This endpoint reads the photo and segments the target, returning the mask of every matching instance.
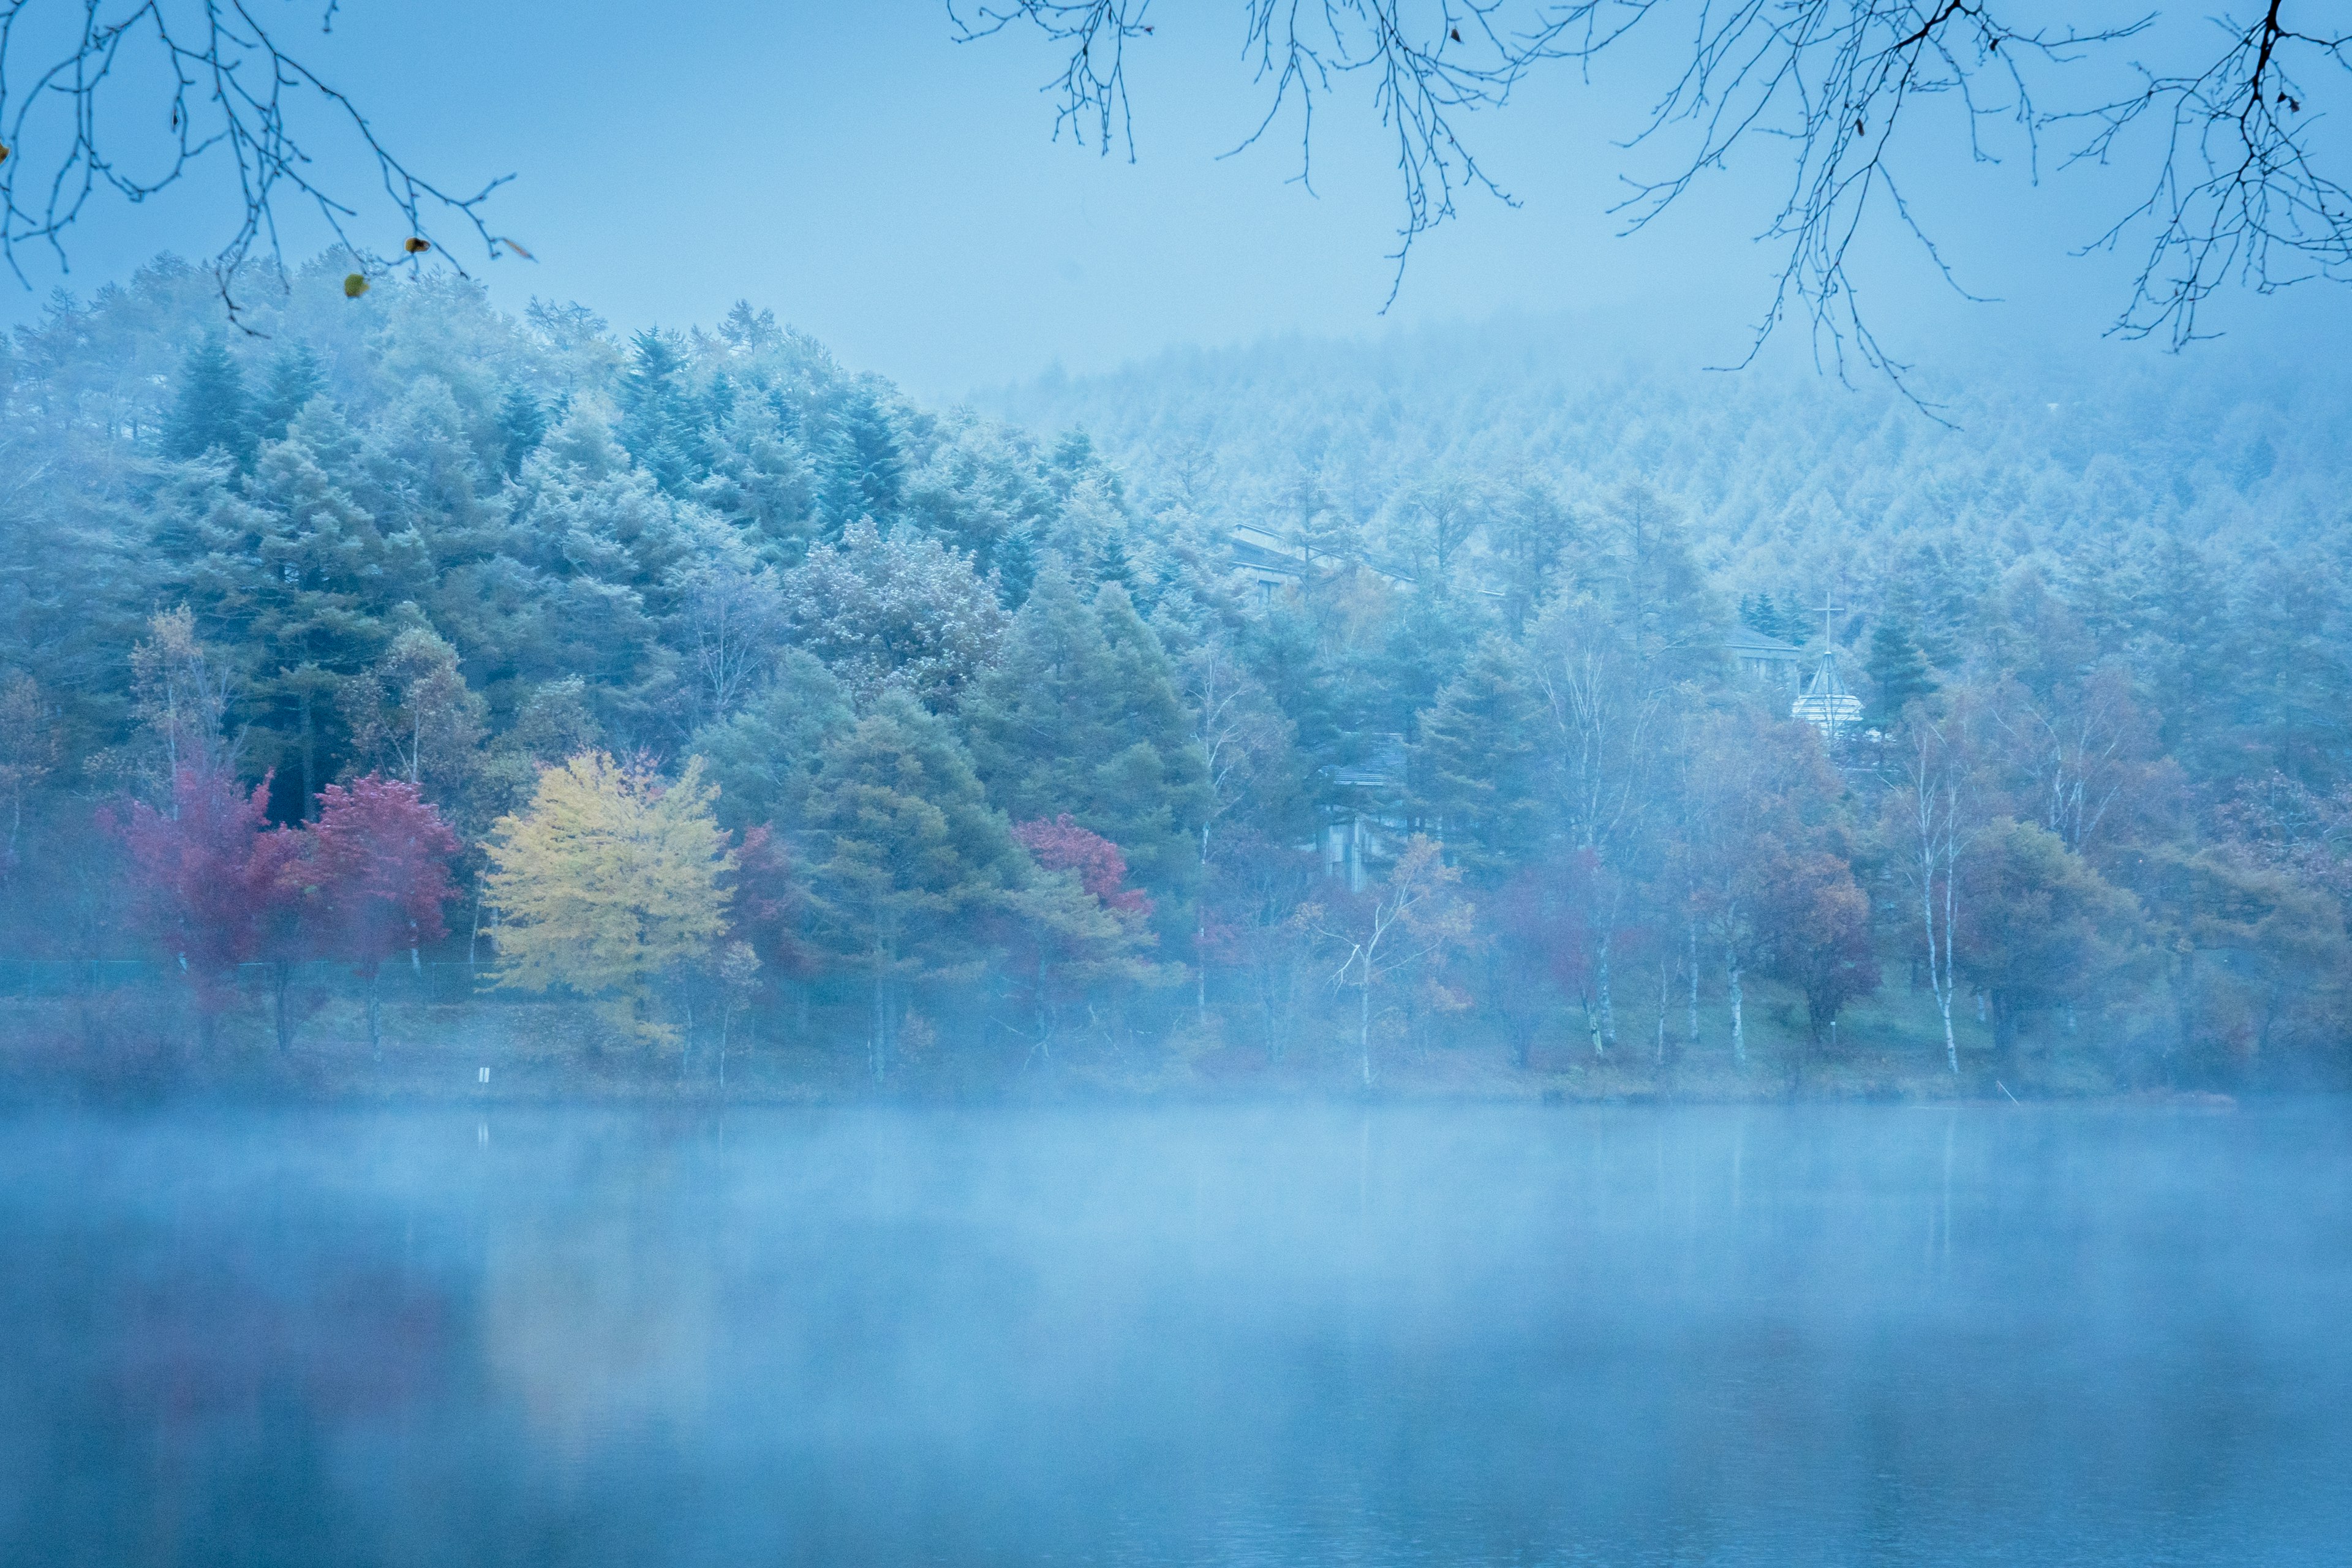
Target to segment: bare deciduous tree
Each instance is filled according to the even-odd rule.
[[[1961,292],[1916,202],[1921,147],[1961,145],[1979,163],[2013,156],[2038,180],[2052,135],[2058,166],[2121,166],[2147,190],[2085,248],[2146,243],[2147,251],[2116,331],[2191,342],[2210,295],[2234,279],[2264,293],[2303,279],[2352,277],[2352,201],[2316,140],[2317,91],[2352,70],[2352,35],[2294,21],[2319,6],[2254,0],[2253,14],[2155,11],[2119,25],[2091,15],[2076,25],[1999,0],[1241,0],[1249,62],[1270,101],[1240,145],[1255,144],[1295,109],[1304,180],[1309,178],[1317,110],[1342,82],[1365,81],[1382,135],[1393,141],[1402,208],[1397,278],[1418,238],[1455,215],[1457,194],[1474,190],[1512,200],[1469,142],[1469,118],[1503,108],[1530,74],[1549,67],[1578,70],[1655,32],[1689,39],[1626,144],[1668,148],[1670,173],[1635,180],[1618,213],[1635,230],[1676,204],[1740,150],[1760,142],[1785,148],[1786,186],[1760,237],[1780,247],[1781,269],[1749,354],[1793,313],[1842,375],[1853,361],[1901,384],[1906,366],[1890,356],[1862,311],[1851,270],[1856,238],[1877,225],[1907,233]],[[1056,79],[1057,131],[1134,153],[1134,121],[1126,55],[1155,34],[1150,0],[948,0],[959,37],[975,40],[1022,25],[1070,51]],[[2142,49],[2196,61],[2179,70],[2143,67]]]
[[[1935,717],[1915,708],[1890,750],[1896,767],[1895,786],[1885,795],[1889,842],[1901,847],[1893,859],[1897,873],[1918,900],[1928,978],[1941,1019],[1948,1072],[1958,1075],[1957,1048],[1951,1016],[1955,989],[1955,935],[1959,916],[1958,871],[1974,830],[1972,790],[1969,764],[1958,739],[1963,718],[1949,713]]]
[[[1384,882],[1347,906],[1307,905],[1299,910],[1303,924],[1346,954],[1331,981],[1335,988],[1355,988],[1359,994],[1359,1048],[1361,1085],[1368,1089],[1374,1080],[1370,1038],[1374,988],[1440,960],[1450,952],[1468,947],[1475,938],[1471,907],[1458,897],[1459,871],[1444,864],[1441,845],[1418,834],[1408,842]]]
[[[716,552],[699,557],[672,573],[680,597],[680,613],[710,720],[723,720],[733,714],[773,660],[784,624],[784,598],[772,568]]]
[[[289,205],[314,213],[344,248],[376,270],[368,235],[391,232],[398,263],[438,253],[436,225],[455,219],[492,256],[529,253],[487,226],[486,202],[504,176],[467,196],[421,175],[381,139],[368,114],[283,42],[285,33],[247,0],[136,0],[112,6],[88,0],[17,0],[0,9],[0,257],[24,279],[20,251],[45,248],[62,265],[67,234],[99,196],[142,204],[200,171],[226,165],[243,206],[211,265],[233,315],[237,308],[233,290],[250,262],[279,260],[280,215]],[[327,183],[337,142],[355,147],[382,190],[373,200]],[[322,31],[331,31],[338,0],[318,8]]]

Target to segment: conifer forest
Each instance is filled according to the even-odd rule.
[[[226,329],[206,272],[167,258],[19,329],[0,353],[6,482],[0,537],[0,997],[22,1070],[174,1081],[254,1073],[353,1087],[499,1072],[544,1092],[987,1095],[1040,1084],[1113,1091],[1968,1096],[2336,1086],[2352,1076],[2352,745],[2343,419],[2301,383],[2222,370],[2190,392],[2012,364],[1956,378],[1933,406],[1814,376],[1664,371],[1548,328],[1195,352],[929,407],[747,303],[709,326],[620,333],[580,306],[501,313],[467,280],[427,274],[346,299],[331,256]]]

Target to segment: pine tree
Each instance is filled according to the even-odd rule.
[[[617,390],[622,417],[616,434],[623,447],[667,493],[681,495],[708,473],[709,457],[701,411],[686,384],[686,360],[674,336],[656,330],[645,330],[632,338],[633,360]]]
[[[1198,870],[1197,836],[1213,805],[1205,768],[1176,671],[1157,637],[1138,614],[1124,588],[1106,582],[1095,596],[1095,614],[1111,657],[1113,686],[1108,697],[1115,740],[1126,743],[1097,769],[1095,782],[1101,832],[1119,846],[1140,885],[1153,893],[1172,918],[1181,914],[1193,891]]]
[[[1480,645],[1466,668],[1448,685],[1422,723],[1421,812],[1437,821],[1449,859],[1481,882],[1493,882],[1536,858],[1542,829],[1541,771],[1549,717],[1517,645],[1491,637]]]
[[[257,717],[257,734],[273,742],[288,796],[281,816],[306,817],[310,795],[338,771],[343,740],[334,697],[341,681],[367,668],[381,655],[392,634],[385,618],[401,601],[421,595],[432,576],[419,540],[408,532],[387,539],[351,492],[359,479],[359,439],[332,405],[316,401],[297,416],[285,439],[265,449],[249,485],[257,531],[247,552],[235,540],[220,539],[201,566],[220,614],[237,627],[236,639],[251,664],[249,701]]]
[[[1108,704],[1117,676],[1099,623],[1058,561],[1041,573],[1021,609],[1013,617],[994,666],[966,698],[962,710],[974,763],[995,805],[1015,820],[1048,819],[1067,811],[1091,827],[1092,770],[1117,751]]]
[[[1117,584],[1132,593],[1134,581],[1129,555],[1125,527],[1113,527],[1106,533],[1096,564],[1095,576],[1097,582],[1107,584]]]
[[[1865,668],[1874,693],[1869,722],[1885,729],[1899,719],[1907,704],[1937,689],[1906,624],[1892,619],[1882,619],[1874,626]]]
[[[972,691],[963,709],[975,762],[994,802],[1016,820],[1051,819],[1065,813],[1119,847],[1143,887],[1154,894],[1172,931],[1198,869],[1194,837],[1209,806],[1205,777],[1173,671],[1160,644],[1117,584],[1105,584],[1090,606],[1058,564],[1042,574],[1008,634],[996,668]]]
[[[291,422],[312,399],[325,391],[325,377],[314,353],[306,343],[297,342],[283,350],[272,363],[268,381],[253,406],[253,438],[257,443],[283,439]]]
[[[1417,584],[1367,672],[1378,695],[1373,705],[1374,728],[1404,736],[1409,744],[1417,741],[1419,717],[1434,703],[1440,691],[1460,673],[1481,636],[1480,606],[1440,583]]]
[[[502,471],[509,478],[520,476],[524,461],[541,445],[550,426],[549,411],[526,385],[517,383],[509,385],[500,403],[498,418],[502,455]]]
[[[816,924],[837,962],[872,986],[871,1069],[879,1079],[892,1066],[905,987],[985,956],[982,932],[1024,882],[1024,858],[1002,813],[992,808],[967,756],[946,724],[902,692],[887,691],[858,726],[828,747],[809,805],[809,836],[820,847],[809,878]]]
[[[241,373],[217,333],[201,339],[185,354],[174,405],[163,428],[162,449],[166,457],[182,460],[195,458],[216,447],[233,457],[242,468],[250,461],[253,450],[247,398]]]
[[[1016,608],[1027,598],[1034,584],[1039,563],[1032,531],[1024,525],[1013,528],[1003,535],[993,552],[992,567],[1001,599],[1008,609]]]
[[[819,476],[820,505],[826,538],[835,537],[861,516],[884,523],[896,516],[902,504],[906,482],[905,465],[896,425],[871,387],[854,384],[845,390],[833,412],[832,428],[824,447]]]
[[[846,692],[822,663],[803,649],[793,648],[779,658],[774,679],[731,718],[698,729],[689,743],[692,752],[707,759],[709,774],[720,789],[718,806],[722,825],[739,832],[766,824],[789,832],[803,826],[825,748],[855,725]]]

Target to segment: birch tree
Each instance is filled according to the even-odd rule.
[[[1409,841],[1387,878],[1362,899],[1345,904],[1304,907],[1301,918],[1328,945],[1345,953],[1331,981],[1336,989],[1353,989],[1358,994],[1358,1050],[1361,1085],[1369,1089],[1374,1080],[1370,1039],[1375,994],[1468,946],[1474,939],[1473,908],[1457,895],[1460,871],[1444,864],[1440,845],[1418,834]],[[1440,988],[1440,1005],[1456,1000],[1449,989]]]
[[[1919,921],[1928,978],[1938,1010],[1949,1073],[1958,1075],[1957,1047],[1951,1015],[1955,991],[1954,939],[1959,914],[1959,866],[1971,835],[1974,795],[1959,747],[1954,742],[1957,718],[1935,719],[1915,707],[1889,751],[1898,759],[1897,786],[1885,795],[1885,829],[1889,846],[1900,851],[1890,858],[1908,887]]]

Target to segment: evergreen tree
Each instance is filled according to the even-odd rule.
[[[230,455],[242,467],[250,462],[253,447],[247,397],[239,368],[228,353],[219,333],[203,338],[188,350],[183,364],[173,406],[163,425],[161,446],[165,457],[184,460],[198,458],[215,447]]]
[[[862,515],[884,523],[897,515],[903,499],[906,478],[899,437],[890,415],[870,386],[855,384],[845,390],[833,412],[833,421],[820,466],[819,489],[826,538],[835,537]]]
[[[1906,624],[1890,619],[1881,619],[1873,629],[1865,669],[1874,692],[1868,721],[1884,729],[1897,721],[1907,704],[1937,689]]]
[[[1008,609],[1017,608],[1029,595],[1035,580],[1038,564],[1033,536],[1025,525],[1008,531],[995,549],[993,568],[1001,600]]]
[[[709,476],[697,489],[697,499],[741,531],[761,557],[779,566],[796,565],[803,559],[812,537],[815,504],[815,465],[803,443],[786,428],[769,399],[742,399],[711,436]]]
[[[1132,594],[1134,582],[1128,549],[1125,526],[1117,526],[1107,531],[1097,557],[1094,574],[1097,582],[1106,584],[1117,584]]]
[[[312,399],[325,392],[325,377],[316,357],[307,343],[298,342],[282,351],[272,363],[268,380],[253,406],[253,439],[259,443],[285,438],[289,424]]]
[[[1117,677],[1100,624],[1059,562],[1044,570],[1009,627],[995,664],[966,698],[962,711],[976,768],[995,805],[1015,820],[1050,819],[1066,811],[1097,832],[1102,829],[1091,817],[1093,771],[1118,749],[1110,701]]]
[[[1009,632],[997,665],[976,687],[963,708],[973,756],[993,802],[1016,820],[1050,819],[1065,814],[1118,846],[1174,931],[1198,867],[1194,838],[1209,805],[1205,776],[1172,669],[1155,637],[1116,584],[1105,584],[1090,606],[1058,564],[1042,574]]]
[[[519,476],[527,458],[539,448],[550,427],[548,409],[526,385],[519,382],[509,385],[499,408],[498,421],[501,447],[502,472],[509,478]]]
[[[1536,691],[1521,648],[1505,638],[1491,637],[1481,643],[1466,668],[1444,690],[1435,707],[1422,721],[1421,813],[1437,823],[1449,858],[1475,879],[1492,883],[1537,858],[1543,829],[1542,771],[1549,714]]]
[[[1197,837],[1213,805],[1205,768],[1175,669],[1157,637],[1138,614],[1123,587],[1107,582],[1097,593],[1094,610],[1111,657],[1113,686],[1109,695],[1115,739],[1126,744],[1097,770],[1096,782],[1102,833],[1118,845],[1139,883],[1156,896],[1172,920],[1183,914],[1198,873]]]
[[[615,435],[633,458],[670,495],[682,495],[709,470],[701,410],[686,384],[686,360],[674,336],[651,328],[637,333],[632,340],[633,360],[617,387],[622,418]]]
[[[1376,731],[1403,735],[1408,744],[1417,742],[1420,715],[1435,703],[1439,693],[1460,673],[1481,636],[1481,607],[1438,582],[1416,584],[1366,673],[1376,695],[1370,716]]]
[[[871,984],[870,1067],[877,1079],[892,1066],[906,987],[986,956],[983,933],[1025,880],[1024,858],[1002,813],[992,808],[966,755],[945,723],[902,692],[887,691],[858,725],[827,748],[809,806],[809,832],[818,849],[809,875],[814,910],[822,936],[841,966]]]
[[[692,752],[706,758],[709,775],[720,790],[718,805],[721,824],[737,832],[769,824],[784,832],[799,830],[807,818],[809,800],[826,747],[854,726],[854,719],[845,690],[822,663],[803,649],[786,650],[770,684],[730,718],[698,729],[689,743]]]
[[[1488,548],[1500,578],[1505,620],[1513,637],[1518,637],[1551,595],[1561,556],[1578,532],[1574,518],[1549,486],[1531,478],[1522,481],[1504,496],[1486,529]]]

